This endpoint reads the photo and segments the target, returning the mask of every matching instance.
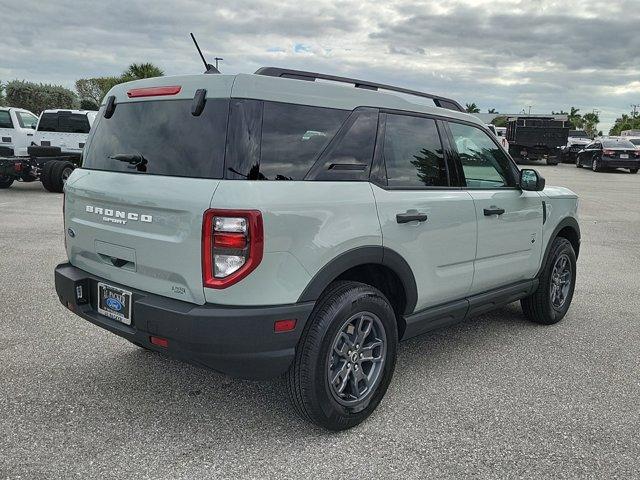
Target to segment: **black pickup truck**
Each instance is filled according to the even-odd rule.
[[[557,165],[560,152],[559,148],[567,144],[570,127],[568,120],[561,120],[551,116],[523,116],[508,119],[506,137],[509,144],[509,152],[516,162],[539,161],[545,161],[549,165]]]
[[[29,157],[12,156],[13,152],[4,150],[0,146],[0,189],[7,189],[16,181],[26,182],[41,181],[47,191],[61,193],[67,179],[75,167],[80,164],[80,155],[62,155],[58,147],[39,147],[33,146],[28,148]]]

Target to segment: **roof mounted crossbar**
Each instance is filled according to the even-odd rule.
[[[297,70],[274,67],[262,67],[255,72],[255,74],[276,77],[312,81],[319,79],[344,83],[352,83],[357,88],[372,90],[385,90],[432,99],[437,107],[445,108],[457,111],[465,112],[465,110],[459,103],[452,99],[436,95],[384,84],[375,83],[351,78]]]

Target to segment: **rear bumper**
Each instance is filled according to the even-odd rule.
[[[79,316],[134,343],[188,362],[209,368],[236,377],[254,379],[265,379],[280,375],[288,369],[294,357],[295,349],[305,324],[314,306],[313,302],[292,305],[244,308],[206,304],[201,306],[140,291],[106,281],[111,284],[132,291],[132,324],[129,326],[98,314],[96,309],[97,283],[104,280],[66,263],[57,266],[55,270],[55,285],[58,296],[63,305]],[[283,319],[297,319],[296,327],[292,332],[274,333],[274,321]],[[150,343],[150,335],[168,339],[168,348],[162,348]],[[83,287],[86,299],[76,299],[76,288],[79,284]]]
[[[607,159],[606,157],[602,157],[600,162],[603,167],[608,168],[627,168],[631,169],[640,168],[640,160],[636,159]]]

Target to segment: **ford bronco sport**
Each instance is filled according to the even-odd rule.
[[[238,377],[261,379],[285,375],[288,391],[299,415],[331,430],[347,429],[363,421],[379,405],[393,376],[398,342],[518,300],[529,320],[550,325],[564,318],[573,297],[580,240],[576,195],[565,188],[547,186],[536,170],[520,170],[486,127],[451,99],[358,80],[268,67],[253,74],[176,76],[141,80],[116,86],[107,94],[85,148],[83,166],[73,171],[65,186],[65,241],[69,262],[55,267],[55,283],[60,302],[77,315],[138,345]],[[411,95],[431,99],[433,106],[407,100]]]

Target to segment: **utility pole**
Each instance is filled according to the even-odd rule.
[[[633,108],[632,114],[632,118],[636,119],[637,111],[638,107],[640,107],[640,104],[631,104],[632,110]]]

